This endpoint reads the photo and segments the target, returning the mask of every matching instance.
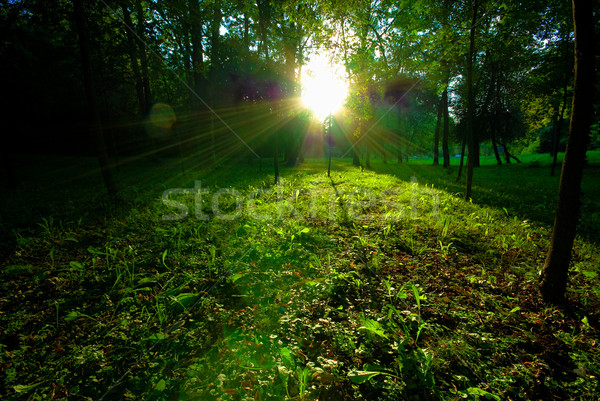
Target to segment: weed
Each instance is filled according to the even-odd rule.
[[[542,198],[553,196],[555,183],[539,177],[544,195],[512,188],[515,175],[534,174],[508,165],[502,176],[481,166],[475,197],[487,191],[486,199],[464,204],[459,187],[439,169],[418,164],[396,166],[373,163],[373,168],[386,174],[362,173],[347,161],[336,163],[335,183],[324,179],[321,166],[312,160],[296,170],[282,169],[283,184],[274,191],[255,194],[255,210],[271,218],[262,220],[243,213],[237,220],[162,222],[165,206],[156,195],[162,188],[142,188],[141,180],[134,180],[135,210],[112,211],[113,215],[98,215],[86,222],[67,223],[72,216],[36,218],[31,222],[10,228],[16,244],[0,271],[0,322],[0,364],[5,369],[0,397],[42,399],[52,396],[77,398],[202,399],[507,399],[511,398],[598,399],[597,311],[600,297],[598,248],[591,225],[583,225],[575,246],[569,297],[576,306],[572,311],[540,308],[536,293],[536,276],[548,243],[550,219]],[[221,182],[227,171],[217,177],[195,170],[185,179],[145,172],[168,187],[187,187],[200,175],[206,185],[235,184],[244,197],[268,185],[266,175],[235,166],[236,180]],[[233,212],[238,204],[225,192],[218,203],[223,213]],[[372,204],[370,192],[378,199],[392,187],[400,190],[386,194],[384,207]],[[194,201],[194,192],[173,196],[188,205]],[[584,215],[593,214],[594,201],[582,209]],[[281,217],[278,190],[286,203]],[[435,219],[435,195],[439,204],[440,219]],[[212,206],[205,202],[203,212],[208,215]]]

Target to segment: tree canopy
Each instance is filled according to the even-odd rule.
[[[100,114],[109,154],[172,153],[183,143],[187,156],[196,155],[209,165],[228,158],[272,156],[264,146],[272,135],[285,135],[282,129],[293,116],[302,115],[302,103],[295,100],[302,92],[302,78],[310,61],[319,53],[340,67],[349,90],[345,109],[335,118],[344,120],[346,146],[356,148],[357,157],[370,153],[384,157],[397,151],[399,161],[410,156],[431,156],[437,115],[445,92],[452,130],[448,154],[458,154],[468,126],[468,60],[471,29],[474,33],[471,54],[473,152],[478,157],[480,146],[508,151],[509,144],[547,151],[551,145],[551,127],[566,118],[570,105],[562,100],[571,92],[573,31],[567,5],[563,2],[471,1],[421,1],[355,0],[350,2],[318,1],[261,1],[137,0],[132,2],[107,0],[85,3],[90,55]],[[91,152],[93,142],[81,130],[89,121],[78,54],[78,41],[71,2],[59,0],[4,1],[0,18],[3,34],[2,59],[10,61],[3,64],[4,109],[11,117],[10,147],[19,149],[24,144],[66,152]],[[152,127],[147,119],[153,104],[169,104],[178,120],[169,129]],[[391,82],[413,82],[399,99],[384,95]],[[286,146],[296,141],[287,141],[281,152],[295,154]],[[281,107],[273,109],[275,100]]]

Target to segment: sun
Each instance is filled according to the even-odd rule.
[[[348,91],[347,84],[341,77],[341,67],[331,64],[326,56],[320,55],[312,56],[310,62],[306,65],[302,80],[302,100],[305,106],[310,109],[317,118],[322,121],[330,114],[333,113],[343,105],[346,99]]]

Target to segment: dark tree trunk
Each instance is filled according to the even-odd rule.
[[[552,152],[553,160],[551,170],[551,176],[554,176],[557,163],[557,160],[559,149],[562,124],[563,124],[564,114],[566,107],[568,99],[568,77],[565,81],[563,89],[563,101],[561,109],[553,131],[553,137]]]
[[[462,176],[462,172],[464,164],[464,156],[466,147],[466,143],[467,141],[466,136],[464,136],[462,142],[460,160],[458,172],[456,181],[460,181],[460,180]]]
[[[134,28],[130,12],[126,5],[125,1],[121,0],[120,4],[123,14],[124,22],[126,26],[126,31],[128,51],[129,56],[135,83],[135,88],[141,115],[143,115],[148,111],[144,93],[144,86],[142,77],[139,66],[138,49],[134,35]]]
[[[488,93],[484,107],[485,110],[492,101],[492,93],[495,93],[492,109],[491,118],[489,124],[491,141],[495,158],[498,165],[502,165],[502,160],[499,154],[497,136],[497,127],[501,118],[499,113],[501,105],[500,104],[501,100],[500,85],[496,64],[492,62],[491,71],[491,79],[492,81]],[[489,50],[486,54],[486,58],[490,56]]]
[[[494,134],[495,129],[492,125],[491,131],[492,129],[491,137],[492,135],[492,137],[491,141],[495,157],[498,165],[502,165],[502,161],[499,153],[497,143],[495,139],[495,132]]]
[[[441,98],[439,103],[436,124],[434,139],[433,160],[433,165],[438,167],[439,163],[439,144],[441,125],[441,121],[443,117],[443,98]]]
[[[508,150],[506,143],[506,141],[503,141],[502,144],[504,151],[505,160],[506,164],[510,164],[511,162],[511,156],[509,151]]]
[[[208,83],[210,96],[212,102],[213,108],[217,108],[221,106],[219,96],[220,90],[219,85],[220,83],[218,78],[220,66],[219,67],[220,59],[219,49],[220,47],[220,28],[223,16],[220,2],[217,1],[212,4],[212,11],[210,31],[210,82]],[[210,112],[210,143],[207,147],[211,156],[206,158],[207,162],[211,160],[214,164],[218,159],[216,139],[217,117],[214,112]]]
[[[114,181],[106,150],[106,144],[101,124],[100,115],[97,104],[96,92],[92,72],[92,66],[89,45],[89,39],[86,24],[86,17],[82,2],[82,0],[74,0],[74,15],[75,23],[79,38],[79,45],[81,56],[82,68],[84,84],[91,120],[91,130],[94,137],[97,157],[105,186],[110,197],[114,200],[118,192],[117,187]]]
[[[279,182],[279,155],[278,140],[278,136],[276,133],[274,136],[273,143],[273,147],[274,155],[273,153],[274,169],[274,174],[275,176],[274,183],[276,186]]]
[[[403,116],[404,114],[403,109],[400,105],[398,116],[399,120],[399,124],[400,130],[398,134],[397,143],[397,163],[401,165],[403,161],[402,148],[403,136],[402,138],[404,124],[403,126]]]
[[[258,8],[259,20],[259,26],[261,42],[261,46],[259,48],[259,53],[262,53],[268,65],[270,60],[269,56],[268,39],[268,30],[270,25],[271,19],[271,5],[269,0],[258,0],[256,3]]]
[[[569,265],[579,217],[581,198],[581,184],[594,109],[594,38],[593,2],[586,0],[572,0],[575,40],[575,76],[568,144],[564,158],[560,181],[558,202],[549,250],[540,277],[540,292],[545,302],[554,303],[562,303],[564,299],[568,277]]]
[[[467,124],[466,134],[468,151],[466,188],[465,195],[465,200],[471,200],[472,185],[474,168],[476,164],[476,146],[474,124],[474,101],[473,78],[473,64],[475,41],[475,32],[478,12],[479,0],[474,0],[470,33],[470,40],[466,72],[467,96]]]
[[[250,45],[249,28],[250,24],[250,20],[247,12],[245,13],[244,14],[244,30],[243,37],[244,49],[245,51],[249,50]]]
[[[553,158],[551,166],[551,170],[550,174],[552,177],[555,176],[555,170],[557,162],[559,141],[558,114],[557,112],[553,117],[552,122],[552,126],[551,131],[552,129],[551,147],[550,154]]]
[[[328,150],[328,177],[330,177],[331,164],[332,156],[333,139],[332,124],[332,118],[334,118],[330,115],[329,117],[328,128],[326,137]]]
[[[518,162],[516,163],[521,163],[521,160],[515,156],[510,153],[506,144],[506,141],[503,141],[502,144],[503,148],[504,146],[505,159],[507,164],[509,164],[511,163],[511,159],[513,159]]]
[[[204,51],[202,43],[202,29],[203,23],[202,21],[199,0],[188,0],[188,4],[190,20],[191,57],[192,61],[192,66],[193,86],[196,94],[201,95],[201,91],[203,87],[204,76],[203,78]]]
[[[146,110],[144,114],[148,113],[152,104],[152,97],[150,87],[148,58],[146,52],[145,43],[138,42],[139,50],[139,55],[141,67],[142,84],[143,88],[145,107]],[[137,24],[137,33],[140,38],[146,38],[145,26],[144,22],[145,18],[143,8],[141,4],[141,0],[136,0],[136,12],[138,21]]]
[[[328,167],[327,174],[329,178],[330,176],[331,167],[332,153],[332,149],[329,139],[328,142]]]
[[[551,168],[551,176],[554,176],[557,163],[557,159],[560,146],[561,129],[563,124],[564,116],[568,100],[568,86],[572,78],[571,75],[571,68],[567,68],[564,75],[562,107],[558,116],[558,121],[556,122],[555,129],[553,137],[553,147],[552,152],[553,160]],[[568,37],[566,34],[563,38],[563,42],[566,49],[568,49],[569,43]],[[569,63],[567,59],[566,65],[569,66]],[[566,51],[565,54],[569,54]]]
[[[443,168],[449,168],[450,166],[449,139],[449,119],[448,96],[448,91],[446,88],[442,94],[443,112],[443,130],[442,141],[443,163]]]
[[[352,150],[353,160],[353,166],[359,167],[360,165],[360,159],[358,151],[355,146]]]
[[[284,44],[285,67],[286,77],[290,84],[295,83],[296,60],[296,56],[298,52],[297,30],[295,22],[290,22],[288,26],[287,35],[287,39]],[[293,96],[293,91],[289,94]]]
[[[552,131],[551,139],[550,156],[555,156],[557,153],[558,142],[557,135],[558,113],[556,111],[552,118],[552,124],[551,133]],[[553,163],[552,168],[551,176],[554,176],[554,165]]]

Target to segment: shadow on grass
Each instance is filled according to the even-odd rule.
[[[536,159],[519,164],[500,165],[484,164],[474,171],[473,202],[499,209],[504,209],[510,214],[524,220],[534,221],[549,226],[553,224],[558,194],[560,176],[550,177],[550,164]],[[457,166],[451,166],[448,170],[438,166],[413,163],[395,164],[385,164],[378,160],[372,163],[372,169],[375,173],[392,175],[408,182],[414,175],[421,185],[427,184],[460,197],[464,197],[465,185],[464,178],[456,182]],[[590,163],[584,171],[581,218],[577,232],[585,239],[596,243],[600,242],[600,175],[600,166]]]

